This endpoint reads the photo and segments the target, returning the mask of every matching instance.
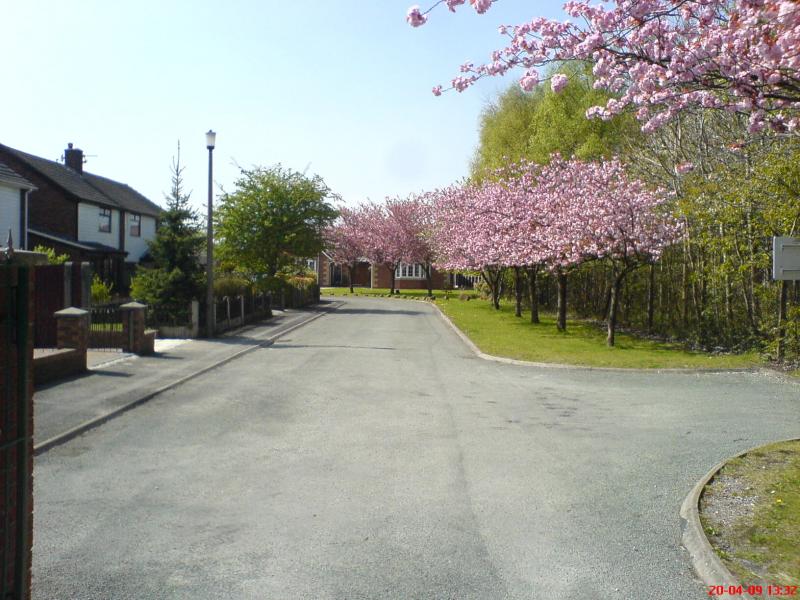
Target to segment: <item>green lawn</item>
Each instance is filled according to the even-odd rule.
[[[321,288],[321,295],[338,296],[348,296],[352,295],[359,296],[380,296],[389,297],[389,288],[366,288],[354,287],[354,294],[350,294],[349,288],[334,287],[336,288]],[[393,296],[396,298],[405,299],[424,299],[427,295],[427,290],[411,289],[401,291]],[[458,297],[459,291],[454,291],[446,292],[442,290],[434,290],[434,297],[443,297],[447,294],[451,297]],[[472,296],[476,295],[472,292],[465,292]]]
[[[528,314],[520,318],[515,317],[513,305],[507,302],[496,312],[486,300],[475,299],[468,301],[458,300],[459,292],[450,292],[445,300],[445,291],[435,290],[436,303],[449,318],[486,354],[528,361],[602,367],[633,368],[738,368],[759,366],[760,360],[756,352],[733,355],[711,355],[706,353],[689,351],[677,344],[662,343],[617,333],[617,346],[610,348],[605,345],[605,330],[595,324],[569,320],[566,334],[556,331],[554,315],[542,314],[540,324],[530,324]],[[388,289],[355,288],[356,295],[388,296]],[[422,298],[428,293],[424,290],[403,290],[399,296],[406,299]],[[323,288],[323,295],[349,295],[348,288]]]
[[[745,586],[765,582],[773,585],[800,586],[800,468],[800,442],[794,441],[775,444],[754,450],[741,457],[731,460],[705,489],[701,503],[701,520],[712,545],[728,567]],[[707,505],[723,507],[732,505],[739,508],[727,510],[725,520],[719,520],[716,513],[706,513],[702,511]],[[747,501],[734,501],[737,496]]]

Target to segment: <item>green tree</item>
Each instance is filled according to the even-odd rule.
[[[241,175],[235,183],[235,191],[223,195],[215,217],[215,231],[218,237],[221,260],[251,274],[262,274],[272,278],[284,266],[292,263],[297,258],[316,256],[323,248],[322,232],[337,217],[337,210],[328,202],[336,197],[319,176],[308,177],[304,174],[277,166],[269,168],[259,167],[241,170]]]
[[[160,216],[156,237],[147,244],[154,267],[138,269],[131,286],[133,296],[152,306],[157,320],[161,322],[176,322],[187,320],[189,303],[202,294],[204,279],[202,266],[199,261],[205,241],[196,213],[189,204],[190,193],[185,192],[183,185],[183,167],[180,161],[180,145],[178,145],[178,153],[171,166],[171,192],[166,196],[167,208]]]
[[[604,105],[610,96],[605,92],[593,89],[593,79],[590,66],[582,63],[572,63],[559,66],[558,71],[569,76],[569,84],[558,93],[554,93],[547,84],[540,85],[532,93],[526,93],[513,83],[496,101],[485,109],[481,117],[479,146],[473,159],[472,170],[473,176],[479,179],[496,169],[524,158],[542,164],[548,163],[551,153],[558,152],[564,156],[590,160],[620,154],[629,142],[630,137],[640,137],[639,128],[632,115],[621,115],[609,120],[587,119],[585,115],[587,109],[596,105]]]

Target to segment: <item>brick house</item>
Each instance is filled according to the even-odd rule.
[[[15,248],[26,249],[27,219],[27,210],[30,192],[36,189],[34,185],[0,161],[0,246],[6,245],[10,233]]]
[[[318,284],[322,287],[346,287],[350,285],[348,265],[336,264],[324,250],[316,259],[310,260],[308,266],[316,271]],[[354,286],[376,288],[389,288],[391,281],[391,274],[389,269],[382,265],[375,267],[365,259],[356,266]],[[395,283],[396,289],[427,289],[427,281],[423,264],[401,264],[396,271]],[[432,279],[433,289],[443,289],[446,282],[454,282],[454,275],[433,269]]]
[[[0,161],[35,187],[27,194],[27,239],[23,241],[26,249],[41,245],[54,248],[57,252],[69,255],[70,260],[89,262],[102,278],[115,284],[116,290],[127,290],[129,283],[129,277],[136,264],[147,255],[147,241],[155,237],[157,221],[162,209],[128,185],[83,171],[84,156],[82,151],[69,144],[64,153],[64,164],[46,159],[0,144]]]
[[[316,272],[318,284],[322,287],[345,287],[350,285],[350,274],[347,265],[335,263],[328,253],[324,251],[314,259],[308,260],[308,267]],[[371,266],[368,261],[364,260],[357,264],[353,285],[361,287],[371,287]]]
[[[395,285],[396,289],[427,289],[428,285],[423,264],[416,264],[402,264],[395,270]],[[391,271],[385,266],[382,265],[372,271],[372,276],[371,287],[378,288],[388,288],[391,284]],[[446,282],[449,282],[451,277],[449,273],[439,271],[432,269],[432,284],[433,289],[443,289]]]

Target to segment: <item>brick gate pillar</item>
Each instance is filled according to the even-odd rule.
[[[69,307],[61,310],[54,313],[56,319],[57,331],[57,348],[73,348],[83,352],[85,354],[88,348],[89,334],[89,313],[85,310],[73,307]]]
[[[119,306],[122,313],[123,333],[124,343],[123,350],[127,352],[132,352],[138,354],[151,354],[153,351],[154,332],[145,333],[145,313],[146,305],[136,302],[131,302]]]

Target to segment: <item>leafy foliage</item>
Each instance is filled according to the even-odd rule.
[[[149,251],[154,267],[139,267],[131,283],[131,295],[152,307],[156,320],[163,323],[187,322],[190,301],[201,296],[204,283],[203,268],[199,260],[205,241],[196,212],[189,206],[190,194],[185,192],[183,186],[183,167],[180,162],[180,145],[178,153],[172,164],[172,185],[170,193],[167,197],[167,210],[161,214],[155,238],[148,243]]]
[[[529,94],[514,85],[510,87],[492,104],[485,109],[481,117],[480,141],[472,166],[473,175],[479,179],[508,164],[524,159],[546,165],[553,153],[585,160],[608,158],[619,153],[630,138],[638,135],[635,120],[629,115],[622,115],[606,120],[588,120],[585,116],[586,109],[610,99],[610,94],[593,88],[593,80],[590,67],[583,63],[564,65],[562,71],[569,73],[569,83],[557,94],[548,87],[538,86]]]
[[[328,200],[334,196],[320,176],[308,177],[301,173],[278,166],[270,168],[258,167],[242,170],[233,192],[224,194],[215,216],[215,229],[220,243],[220,259],[250,273],[261,273],[273,278],[280,268],[298,258],[314,256],[323,249],[323,231],[338,215]]]
[[[69,260],[69,256],[66,254],[57,254],[54,248],[41,245],[36,245],[33,250],[34,252],[43,253],[47,255],[48,260],[48,264],[53,265],[58,265],[63,264]]]
[[[113,288],[113,284],[104,282],[99,276],[98,274],[94,274],[91,284],[90,293],[91,291],[91,301],[93,305],[99,305],[108,303],[111,301]]]

